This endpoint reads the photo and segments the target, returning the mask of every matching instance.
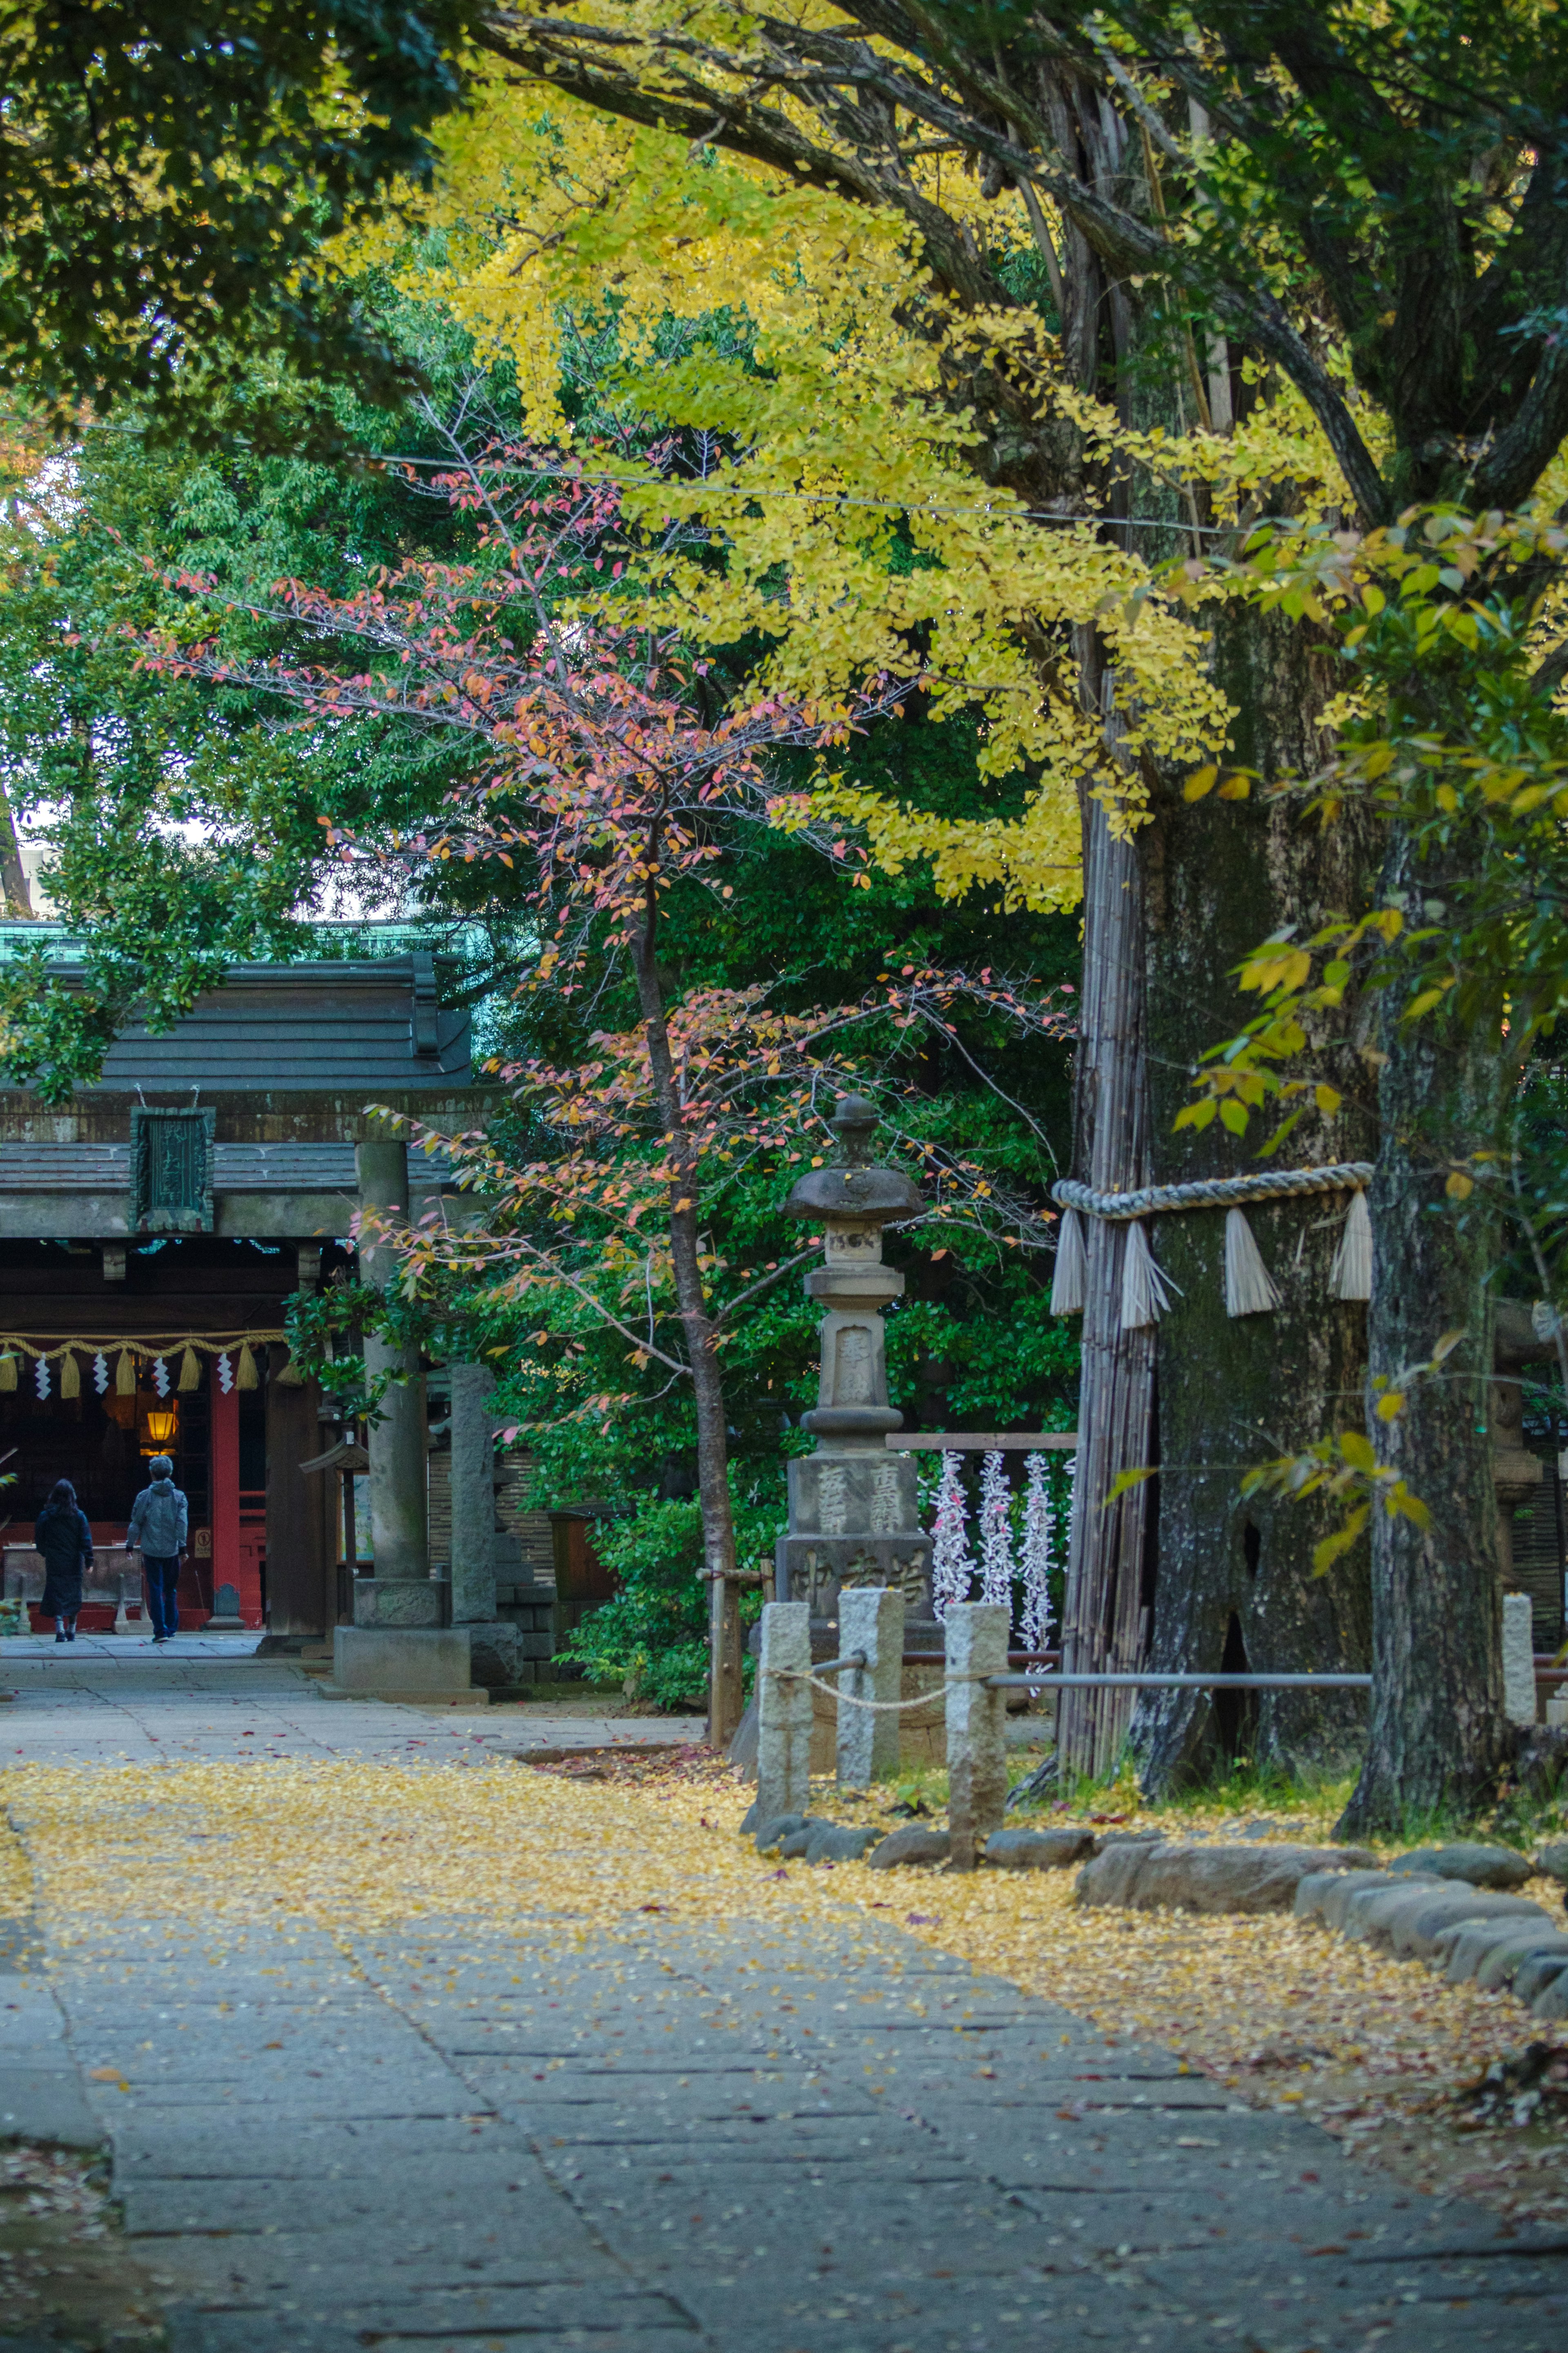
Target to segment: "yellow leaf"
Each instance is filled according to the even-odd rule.
[[[1394,1421],[1404,1409],[1405,1396],[1404,1392],[1391,1389],[1378,1399],[1375,1409],[1376,1416],[1385,1423]]]
[[[1244,1104],[1230,1097],[1220,1105],[1219,1114],[1223,1124],[1231,1133],[1240,1134],[1245,1133],[1248,1124],[1248,1113]]]
[[[1351,1430],[1340,1433],[1339,1447],[1343,1460],[1354,1469],[1370,1474],[1376,1470],[1376,1459],[1371,1441],[1361,1432]]]
[[[1340,1528],[1315,1546],[1312,1556],[1314,1576],[1321,1577],[1342,1554],[1349,1550],[1365,1527],[1369,1514],[1369,1506],[1363,1504],[1351,1513]]]
[[[1237,775],[1230,777],[1219,787],[1218,796],[1222,800],[1231,801],[1244,799],[1249,796],[1251,781],[1247,776]]]
[[[1475,1188],[1474,1180],[1462,1171],[1457,1169],[1450,1172],[1446,1182],[1446,1193],[1450,1199],[1464,1200],[1471,1195]]]
[[[1342,1099],[1339,1092],[1328,1084],[1319,1083],[1314,1088],[1314,1098],[1318,1110],[1326,1116],[1332,1117],[1341,1106]]]
[[[1218,769],[1213,765],[1207,765],[1194,772],[1187,778],[1184,786],[1184,798],[1190,803],[1197,801],[1213,790],[1218,779]]]

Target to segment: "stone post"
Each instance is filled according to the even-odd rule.
[[[497,1619],[497,1559],[494,1463],[493,1375],[480,1364],[453,1361],[449,1366],[450,1401],[451,1616],[454,1627],[469,1627],[473,1680],[493,1688],[517,1683],[517,1627]]]
[[[896,1774],[900,1750],[899,1714],[848,1704],[849,1700],[898,1701],[901,1692],[904,1611],[903,1594],[886,1588],[844,1588],[839,1595],[839,1630],[841,1654],[866,1653],[866,1667],[839,1674],[837,1746],[837,1778],[839,1787],[866,1789],[873,1781]]]
[[[1533,1661],[1532,1605],[1531,1595],[1522,1591],[1503,1594],[1501,1642],[1505,1715],[1514,1725],[1532,1725],[1536,1720],[1536,1689]]]
[[[805,1811],[809,1797],[809,1765],[813,1709],[812,1691],[805,1677],[811,1665],[810,1618],[807,1604],[775,1603],[763,1606],[759,1668],[759,1730],[756,1817],[759,1825],[782,1814]],[[780,1678],[778,1670],[788,1671],[788,1680]]]
[[[986,1837],[1002,1827],[1006,1794],[1005,1693],[984,1689],[978,1677],[1005,1673],[1011,1614],[1004,1606],[955,1603],[949,1608],[945,1623],[946,1718],[949,1783],[950,1867],[955,1871],[973,1870]]]
[[[470,1636],[466,1627],[442,1628],[442,1588],[428,1574],[428,1436],[425,1382],[416,1348],[395,1346],[367,1335],[363,1346],[367,1377],[393,1369],[402,1377],[388,1388],[366,1436],[374,1557],[372,1577],[353,1579],[354,1626],[335,1630],[333,1683],[340,1691],[369,1697],[452,1698],[470,1691]],[[406,1145],[377,1140],[358,1146],[361,1208],[405,1215],[409,1198]],[[365,1279],[383,1289],[394,1276],[395,1261],[386,1248],[371,1245],[362,1255]]]

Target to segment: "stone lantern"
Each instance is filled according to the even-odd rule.
[[[889,1222],[918,1217],[925,1207],[917,1187],[902,1173],[868,1160],[878,1113],[866,1097],[845,1097],[830,1124],[842,1148],[838,1161],[801,1177],[789,1196],[785,1213],[821,1225],[826,1235],[825,1262],[805,1275],[805,1293],[823,1304],[818,1403],[802,1420],[817,1442],[815,1452],[788,1462],[788,1533],[777,1545],[776,1565],[780,1599],[808,1602],[813,1619],[835,1618],[840,1586],[883,1586],[901,1591],[910,1619],[931,1620],[931,1541],[919,1525],[915,1463],[884,1447],[887,1434],[900,1428],[903,1418],[889,1402],[882,1311],[904,1292],[904,1276],[882,1264],[882,1229]]]

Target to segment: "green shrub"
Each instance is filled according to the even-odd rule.
[[[620,1587],[614,1598],[592,1609],[570,1633],[556,1663],[575,1665],[593,1682],[620,1681],[628,1695],[673,1710],[702,1709],[707,1705],[709,1597],[704,1577],[700,1509],[695,1499],[650,1502],[627,1519],[601,1526],[595,1547]],[[734,1504],[737,1559],[742,1567],[771,1563],[775,1538],[785,1530],[783,1508],[757,1502],[754,1493]],[[742,1619],[753,1622],[761,1605],[754,1590],[742,1596]],[[748,1690],[753,1667],[747,1659]]]

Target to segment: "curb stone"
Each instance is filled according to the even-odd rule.
[[[1475,1980],[1496,1990],[1518,1982],[1527,1968],[1538,1971],[1526,1979],[1531,2013],[1540,2018],[1568,2017],[1568,1936],[1551,1914],[1528,1899],[1482,1889],[1436,1873],[1414,1889],[1408,1870],[1307,1874],[1297,1886],[1293,1910],[1298,1918],[1316,1921],[1353,1939],[1385,1944],[1397,1957],[1421,1959],[1451,1984]]]

